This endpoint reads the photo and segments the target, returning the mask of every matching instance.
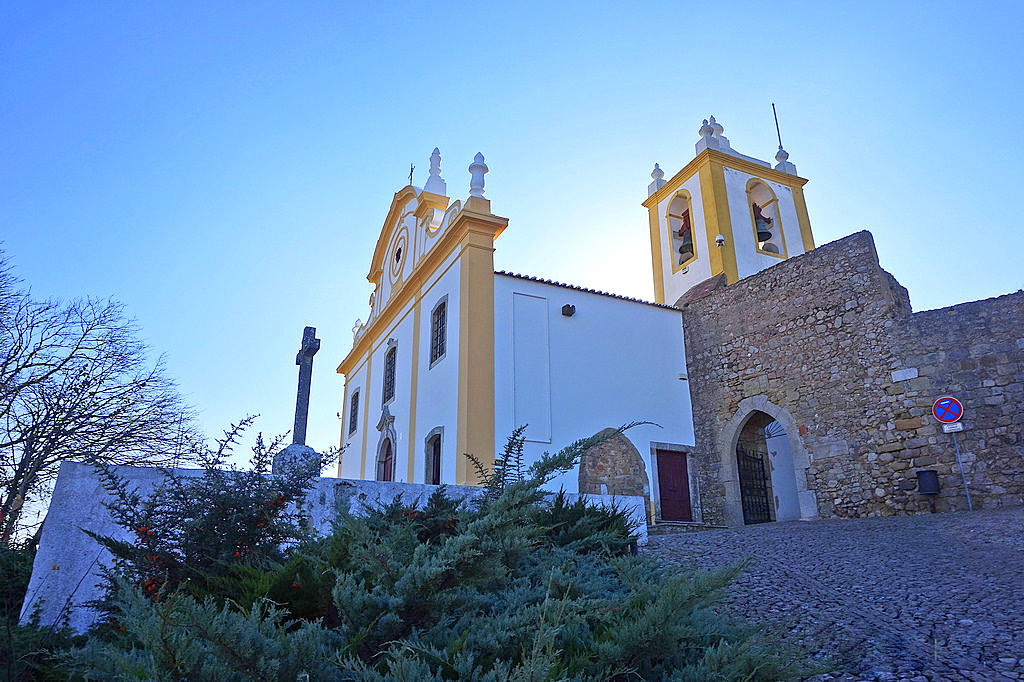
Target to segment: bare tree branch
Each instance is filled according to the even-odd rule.
[[[163,358],[149,364],[146,345],[137,338],[137,326],[125,316],[123,306],[115,301],[85,298],[65,303],[33,300],[27,291],[19,289],[0,250],[0,542],[7,543],[15,528],[24,504],[47,494],[62,461],[70,459],[117,464],[173,465],[192,459],[201,441],[190,409],[183,404],[172,381],[166,378]]]

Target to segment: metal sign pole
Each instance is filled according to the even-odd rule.
[[[969,491],[961,456],[957,437],[955,432],[952,432],[951,435],[953,439],[955,448],[956,456],[962,479],[968,505],[969,511],[973,511],[972,500]]]

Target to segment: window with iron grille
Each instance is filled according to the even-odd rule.
[[[395,378],[396,364],[397,348],[393,347],[387,351],[385,358],[383,389],[383,403],[388,403],[394,398],[395,392]]]
[[[434,309],[432,313],[431,330],[431,339],[430,362],[432,364],[436,362],[444,356],[446,351],[446,299],[443,299]]]
[[[353,393],[350,404],[349,427],[349,435],[355,432],[357,427],[358,421],[359,393],[358,390]]]

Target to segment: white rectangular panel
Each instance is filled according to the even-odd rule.
[[[528,424],[525,434],[528,441],[551,442],[551,419],[550,362],[547,299],[518,293],[513,293],[513,423],[515,427]]]

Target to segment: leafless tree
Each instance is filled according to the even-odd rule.
[[[81,299],[65,303],[33,300],[28,292],[18,287],[0,251],[0,506],[0,543],[9,543],[25,504],[48,494],[62,461],[72,459],[120,464],[171,465],[197,451],[198,437],[190,410],[183,403],[172,382],[165,377],[162,359],[150,364],[134,323],[125,316],[122,304],[109,300]]]

